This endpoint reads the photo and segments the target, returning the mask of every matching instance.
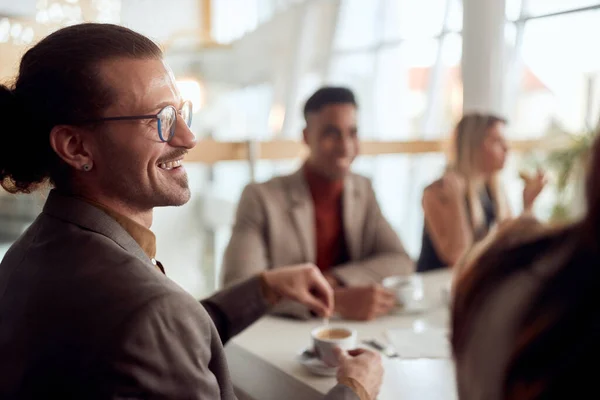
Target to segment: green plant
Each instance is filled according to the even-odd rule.
[[[581,133],[575,134],[563,131],[562,133],[566,138],[567,144],[559,149],[550,152],[546,158],[546,167],[551,175],[551,184],[554,188],[556,195],[556,201],[551,214],[551,221],[560,222],[572,220],[577,214],[576,206],[580,199],[581,193],[580,188],[584,178],[585,169],[589,156],[590,150],[597,134],[596,130],[587,130]]]

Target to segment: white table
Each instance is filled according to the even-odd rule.
[[[314,376],[295,360],[295,356],[310,344],[310,331],[321,323],[317,320],[309,321],[298,321],[273,317],[265,317],[232,340],[226,347],[226,352],[234,386],[250,398],[265,400],[274,399],[303,400],[320,399],[335,383],[335,378]],[[383,400],[425,399],[430,400],[452,400],[457,399],[453,365],[449,358],[420,359],[384,358],[385,371],[384,382],[378,399]],[[443,299],[442,288],[447,285],[451,278],[449,270],[423,274],[425,287],[425,298],[431,306],[427,312],[417,315],[390,315],[371,322],[341,322],[346,326],[356,329],[360,340],[375,339],[385,342],[385,333],[388,329],[399,328],[447,328],[449,321],[448,307]]]

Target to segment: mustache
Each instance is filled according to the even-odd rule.
[[[178,149],[158,159],[158,163],[162,163],[172,161],[180,158],[184,156],[188,153],[188,149]]]

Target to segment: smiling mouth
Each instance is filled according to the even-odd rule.
[[[160,169],[167,170],[167,171],[170,170],[181,167],[182,163],[182,160],[180,159],[178,160],[177,160],[166,162],[159,163],[158,166]]]

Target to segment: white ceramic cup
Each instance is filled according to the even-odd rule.
[[[397,276],[389,277],[383,280],[381,285],[395,293],[398,304],[406,310],[410,311],[419,307],[423,301],[424,295],[423,284],[421,276],[415,274],[408,276]]]
[[[327,365],[333,367],[339,364],[334,352],[334,348],[337,347],[345,351],[355,349],[357,344],[357,332],[351,329],[339,326],[326,325],[316,328],[311,331],[311,335],[313,342],[314,350],[318,357]]]

